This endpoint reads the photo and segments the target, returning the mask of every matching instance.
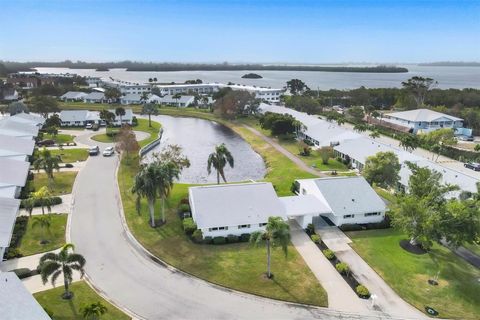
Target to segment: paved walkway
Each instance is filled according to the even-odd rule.
[[[63,199],[61,204],[51,206],[51,212],[54,213],[70,213],[72,208],[72,195],[70,194],[65,194],[67,195],[62,195],[59,197]],[[32,212],[32,215],[37,215],[42,214],[42,210],[41,207],[35,207]],[[24,215],[26,216],[30,214],[24,209],[20,209],[20,211],[19,215]],[[48,213],[48,211],[45,207],[45,212]]]
[[[346,263],[350,266],[351,270],[359,282],[363,284],[368,288],[372,295],[376,295],[375,304],[375,309],[382,312],[386,312],[390,314],[401,315],[406,318],[427,319],[428,317],[418,310],[406,302],[391,289],[386,283],[349,245],[352,241],[340,230],[336,227],[324,226],[317,229],[317,233],[321,236],[322,240],[336,255],[341,261]]]
[[[278,151],[288,158],[292,161],[303,170],[320,177],[325,177],[327,175],[316,170],[304,163],[301,159],[294,155],[289,151],[272,139],[266,136],[257,130],[249,126],[244,124],[243,126],[262,139],[268,143]]]

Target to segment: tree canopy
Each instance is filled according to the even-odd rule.
[[[377,185],[383,188],[394,188],[397,184],[400,179],[399,173],[401,168],[398,157],[395,153],[391,152],[379,152],[375,155],[371,156],[367,158],[363,171],[363,175],[367,181],[371,184],[375,183]]]
[[[290,134],[294,133],[299,130],[304,126],[301,122],[295,119],[292,115],[286,114],[282,114],[267,112],[259,119],[260,124],[263,129],[270,130],[272,135],[283,135]]]

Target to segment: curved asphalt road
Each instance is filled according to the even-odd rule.
[[[74,188],[74,204],[70,227],[70,239],[76,246],[76,250],[85,256],[87,261],[86,272],[92,284],[115,304],[128,310],[139,318],[152,319],[304,319],[308,318],[327,319],[381,319],[380,315],[364,316],[342,313],[322,308],[309,308],[244,294],[217,287],[206,282],[172,270],[153,261],[128,238],[123,226],[115,174],[118,161],[117,157],[104,158],[100,155],[88,159],[86,165],[78,175]],[[102,151],[107,144],[92,142],[87,135],[77,137],[77,141],[87,145],[99,144]]]

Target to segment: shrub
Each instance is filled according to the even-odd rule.
[[[250,234],[246,233],[242,233],[244,234],[241,234],[240,239],[241,242],[249,242],[250,238]]]
[[[181,204],[179,207],[179,211],[183,213],[188,212],[190,212],[190,206],[187,204]]]
[[[200,229],[196,229],[193,233],[192,236],[192,240],[196,243],[201,243],[203,240],[203,234],[201,230]]]
[[[313,242],[318,244],[319,242],[320,244],[320,240],[321,240],[319,235],[317,234],[312,234],[310,237]]]
[[[17,276],[19,279],[23,279],[31,276],[37,273],[36,270],[31,270],[28,268],[20,268],[12,270]]]
[[[73,164],[69,163],[67,163],[63,166],[66,168],[73,168],[74,167]]]
[[[239,241],[239,237],[235,235],[230,234],[230,235],[227,236],[227,239],[228,243],[235,243]]]
[[[180,200],[180,204],[188,204],[189,206],[189,199],[188,198],[184,198]]]
[[[311,223],[310,223],[307,225],[307,229],[306,230],[309,235],[311,235],[315,233],[315,229],[313,224]]]
[[[50,200],[50,205],[57,205],[62,203],[62,198],[60,197],[52,197],[48,200]],[[38,200],[34,202],[34,207],[39,207],[41,206],[41,202],[42,201]],[[20,208],[24,208],[24,200],[22,200],[20,204]]]
[[[339,229],[345,232],[352,231],[359,231],[364,229],[361,225],[357,224],[344,224],[340,226]]]
[[[132,126],[137,126],[138,124],[138,120],[136,116],[133,116],[132,119]]]
[[[203,240],[203,243],[206,244],[212,244],[213,240],[211,236],[205,236]]]
[[[185,232],[190,235],[191,234],[197,229],[197,225],[196,224],[192,218],[185,218],[183,221],[183,227]]]
[[[347,264],[343,262],[340,262],[335,265],[336,269],[340,274],[347,275],[350,273],[350,269],[348,265],[349,264]]]
[[[218,236],[213,238],[213,244],[218,245],[227,243],[226,242],[226,238],[222,236]]]
[[[335,257],[335,255],[333,251],[329,249],[326,249],[322,251],[322,252],[328,260],[333,260]]]
[[[9,248],[5,255],[6,260],[7,259],[11,259],[23,257],[23,256],[20,251],[16,248]],[[12,238],[13,240],[13,237]]]
[[[355,290],[358,296],[362,298],[368,298],[370,297],[370,293],[368,289],[364,286],[362,285],[358,285]]]

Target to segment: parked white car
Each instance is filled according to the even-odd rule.
[[[103,152],[103,156],[105,157],[112,156],[114,153],[114,148],[112,147],[107,147]]]

